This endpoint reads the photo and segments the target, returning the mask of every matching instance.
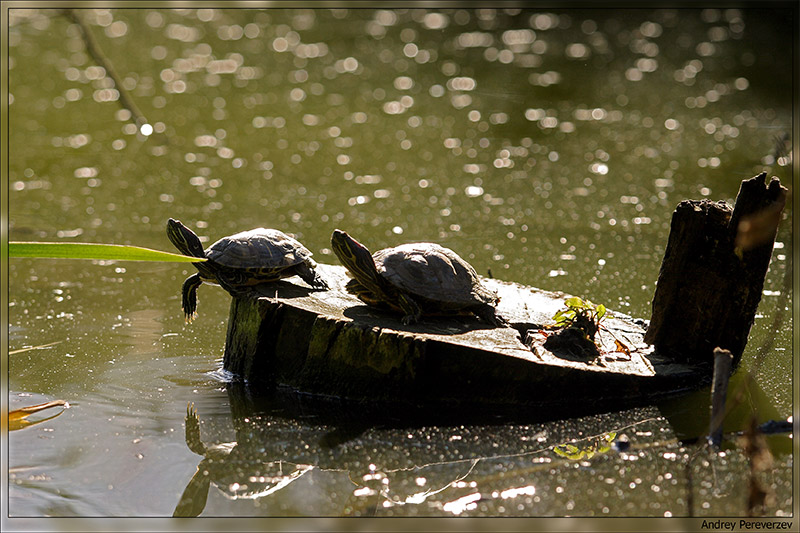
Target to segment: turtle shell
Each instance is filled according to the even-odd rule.
[[[434,302],[440,302],[455,307],[466,307],[478,304],[487,304],[494,305],[499,299],[495,293],[487,289],[482,285],[474,268],[453,251],[433,243],[411,243],[379,251],[372,255],[378,271],[388,282],[401,291]]]
[[[309,260],[312,253],[299,242],[279,230],[262,228],[258,228],[225,237],[217,241],[206,250],[206,256],[209,260],[229,269],[239,269],[265,275],[276,273]]]

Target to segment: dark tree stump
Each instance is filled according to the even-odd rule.
[[[393,406],[395,413],[407,409],[454,409],[492,417],[501,411],[525,412],[525,416],[546,418],[605,410],[615,410],[693,388],[708,380],[709,375],[692,365],[675,363],[656,354],[643,340],[643,322],[615,312],[603,321],[604,328],[596,333],[596,339],[602,347],[600,357],[571,353],[570,346],[548,347],[543,327],[570,295],[493,279],[482,279],[483,284],[500,295],[498,310],[513,327],[491,327],[472,316],[430,317],[415,325],[402,325],[400,314],[372,309],[345,290],[349,279],[345,267],[320,263],[316,268],[329,284],[330,290],[312,290],[297,279],[252,286],[232,296],[223,367],[251,385],[294,390],[330,399],[351,401],[372,406]],[[631,350],[627,354],[613,351],[617,338]]]
[[[712,365],[714,347],[728,349],[733,355],[734,366],[740,361],[760,300],[780,217],[786,198],[786,190],[775,177],[766,185],[766,172],[752,178],[743,181],[733,208],[724,202],[687,200],[680,203],[673,214],[670,233],[653,300],[651,321],[644,340],[653,345],[660,355],[679,361]]]

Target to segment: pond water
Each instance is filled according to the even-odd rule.
[[[343,228],[374,250],[411,241],[434,241],[456,250],[481,273],[550,290],[564,290],[635,317],[647,318],[674,208],[684,198],[734,201],[740,182],[765,170],[791,184],[792,40],[791,12],[767,9],[642,10],[406,9],[79,9],[95,54],[74,18],[62,11],[12,9],[9,14],[9,240],[116,243],[173,251],[164,230],[170,216],[191,226],[207,244],[223,236],[258,226],[279,228],[299,238],[320,262],[337,263],[329,247],[332,229]],[[696,444],[707,428],[708,389],[652,406],[567,420],[475,423],[465,417],[444,425],[404,420],[398,412],[377,420],[286,392],[260,392],[231,382],[221,369],[230,297],[218,287],[202,286],[197,320],[186,326],[180,308],[180,285],[193,268],[176,263],[9,259],[9,410],[57,399],[70,403],[61,416],[8,433],[10,517],[249,516],[595,516],[640,517],[745,516],[753,463],[741,443],[731,439],[718,454]],[[753,376],[740,416],[729,423],[728,430],[743,430],[752,411],[760,421],[791,416],[793,383],[791,310],[792,206],[787,204],[750,340],[732,390]],[[792,442],[786,436],[769,439],[772,463],[754,476],[767,492],[765,515],[786,516],[792,513]],[[190,401],[199,417],[200,437],[183,429]]]

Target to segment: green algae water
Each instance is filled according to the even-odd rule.
[[[338,227],[375,250],[412,241],[432,241],[453,249],[484,275],[574,294],[635,317],[647,318],[674,208],[682,199],[734,200],[741,181],[764,171],[792,187],[792,11],[776,9],[279,9],[82,9],[75,12],[95,43],[92,50],[76,18],[63,11],[13,8],[8,12],[9,240],[129,244],[174,252],[164,230],[168,217],[182,220],[208,244],[226,235],[260,226],[277,228],[298,238],[319,262],[336,263],[329,236]],[[61,416],[8,433],[10,517],[305,516],[702,517],[745,516],[753,478],[766,492],[763,514],[778,518],[792,514],[792,440],[771,436],[772,466],[751,476],[751,459],[734,439],[716,454],[697,445],[707,429],[708,389],[659,405],[568,420],[473,422],[466,416],[444,425],[405,420],[400,412],[368,417],[295,393],[253,391],[220,371],[230,298],[221,288],[205,285],[199,289],[199,316],[185,326],[179,288],[194,267],[175,263],[9,259],[9,410],[59,399],[70,403]],[[731,430],[743,430],[753,409],[761,421],[792,415],[792,207],[787,203],[755,323],[736,383],[750,370],[756,379]]]

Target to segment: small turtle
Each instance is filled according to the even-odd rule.
[[[231,293],[239,288],[277,280],[297,274],[313,288],[327,289],[328,285],[314,269],[317,265],[311,258],[312,253],[299,242],[280,231],[273,229],[258,228],[222,238],[204,250],[198,236],[179,221],[169,218],[167,225],[167,236],[176,248],[185,255],[208,259],[193,264],[199,272],[188,277],[182,286],[182,307],[188,323],[194,318],[197,306],[196,290],[204,282],[218,284]]]
[[[507,321],[497,313],[495,307],[499,299],[496,293],[483,286],[474,268],[453,251],[433,243],[412,243],[381,250],[372,255],[369,250],[343,231],[335,230],[331,238],[332,250],[354,278],[346,284],[346,290],[369,305],[389,308],[405,313],[401,321],[405,324],[417,323],[422,315],[443,314],[457,314],[464,311],[473,313],[488,323],[495,326],[507,325]]]

